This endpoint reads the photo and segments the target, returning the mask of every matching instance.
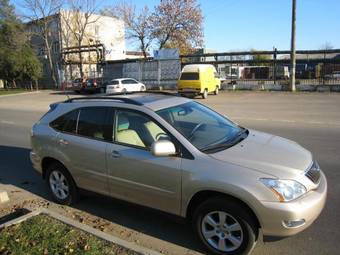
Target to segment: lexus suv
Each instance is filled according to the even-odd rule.
[[[186,218],[192,222],[193,230],[211,254],[249,254],[256,244],[260,233],[265,237],[284,237],[296,234],[310,226],[320,213],[326,203],[327,182],[324,174],[310,152],[294,142],[280,137],[244,128],[205,106],[190,99],[163,93],[144,93],[140,92],[123,95],[96,97],[81,97],[69,99],[63,102],[52,104],[49,111],[32,127],[31,136],[32,149],[30,156],[34,168],[42,174],[54,199],[59,203],[69,205],[77,201],[79,190],[84,189],[123,200],[149,207]]]

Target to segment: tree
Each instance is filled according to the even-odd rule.
[[[200,7],[195,0],[163,0],[159,5],[155,7],[155,10],[152,16],[154,29],[153,34],[154,37],[157,41],[159,49],[175,46],[179,48],[181,52],[186,51],[190,48],[193,48],[202,45],[203,37],[203,30],[202,26],[203,16]]]
[[[23,6],[26,11],[27,12],[23,15],[25,19],[29,21],[28,25],[37,28],[35,29],[31,29],[31,35],[41,38],[44,44],[44,53],[47,57],[50,73],[54,86],[54,87],[58,87],[58,79],[56,73],[56,64],[52,56],[52,48],[53,38],[56,37],[55,24],[56,20],[54,19],[59,11],[62,5],[62,0],[23,0]]]
[[[31,81],[31,89],[32,87],[32,81],[34,81],[36,85],[36,89],[38,90],[38,80],[42,75],[42,67],[41,63],[33,51],[32,48],[25,44],[22,48],[20,52],[20,57],[18,60],[17,65],[19,66],[20,72],[19,78],[24,81],[28,81],[27,80]]]
[[[6,5],[6,1],[2,1],[1,5],[7,12],[4,16],[1,12],[0,19],[0,78],[6,81],[5,83],[6,87],[8,82],[12,83],[15,88],[16,84],[16,80],[28,81],[37,80],[41,74],[41,64],[35,55],[29,43],[28,37],[24,30],[24,25],[15,17],[14,8],[10,8],[10,6]]]
[[[321,45],[320,49],[323,50],[330,50],[334,48],[334,47],[330,42],[326,41],[323,45]]]
[[[14,10],[14,6],[9,3],[9,0],[0,0],[0,22],[6,20],[16,20],[16,16]]]
[[[262,65],[266,66],[269,64],[266,61],[271,59],[271,56],[270,55],[254,54],[253,56],[252,54],[253,65]],[[251,52],[256,52],[256,49],[251,49]]]
[[[152,44],[153,39],[153,30],[152,19],[151,15],[147,6],[145,6],[139,11],[136,10],[136,6],[125,2],[120,2],[120,3],[110,8],[106,8],[100,12],[101,14],[115,17],[119,18],[123,20],[125,24],[127,35],[127,39],[134,40],[139,43],[139,47],[143,54],[144,58],[148,57],[147,56],[147,52]]]
[[[84,44],[89,45],[89,40],[88,36],[87,29],[90,25],[97,22],[101,18],[96,14],[98,7],[95,0],[69,0],[68,3],[69,10],[63,12],[61,16],[63,20],[63,22],[66,27],[70,32],[73,39],[74,39],[75,45],[78,49],[79,67],[80,73],[81,78],[84,76],[83,67],[83,62],[82,45]]]

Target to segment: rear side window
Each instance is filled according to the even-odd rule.
[[[76,133],[77,123],[78,114],[79,110],[74,110],[70,112],[63,115],[50,123],[50,126],[55,129],[59,131],[70,133]]]
[[[108,123],[107,119],[108,109],[110,108],[104,107],[89,107],[80,109],[79,119],[78,124],[78,134],[82,136],[103,140],[112,141],[112,126]]]
[[[199,73],[191,72],[185,72],[181,74],[180,80],[199,80]]]
[[[117,80],[113,80],[108,84],[114,85],[118,85],[119,83],[119,81]]]
[[[128,79],[120,81],[123,83],[121,84],[137,84],[137,81],[136,81],[132,79]]]

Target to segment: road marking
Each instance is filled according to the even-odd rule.
[[[3,120],[1,121],[0,122],[3,124],[13,125],[16,124],[12,121],[9,121]]]

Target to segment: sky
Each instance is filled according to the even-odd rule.
[[[274,46],[279,50],[285,50],[290,49],[291,27],[291,4],[292,0],[198,0],[204,16],[204,44],[205,48],[211,49],[221,52],[225,51],[246,50],[254,49],[261,50],[271,50]],[[326,42],[336,48],[340,49],[340,0],[297,0],[296,46],[297,49],[320,49]],[[158,4],[160,0],[126,0],[141,8],[146,4],[151,9]],[[102,8],[115,4],[115,0],[98,0]],[[12,0],[11,2],[15,4],[20,4],[21,0]]]

